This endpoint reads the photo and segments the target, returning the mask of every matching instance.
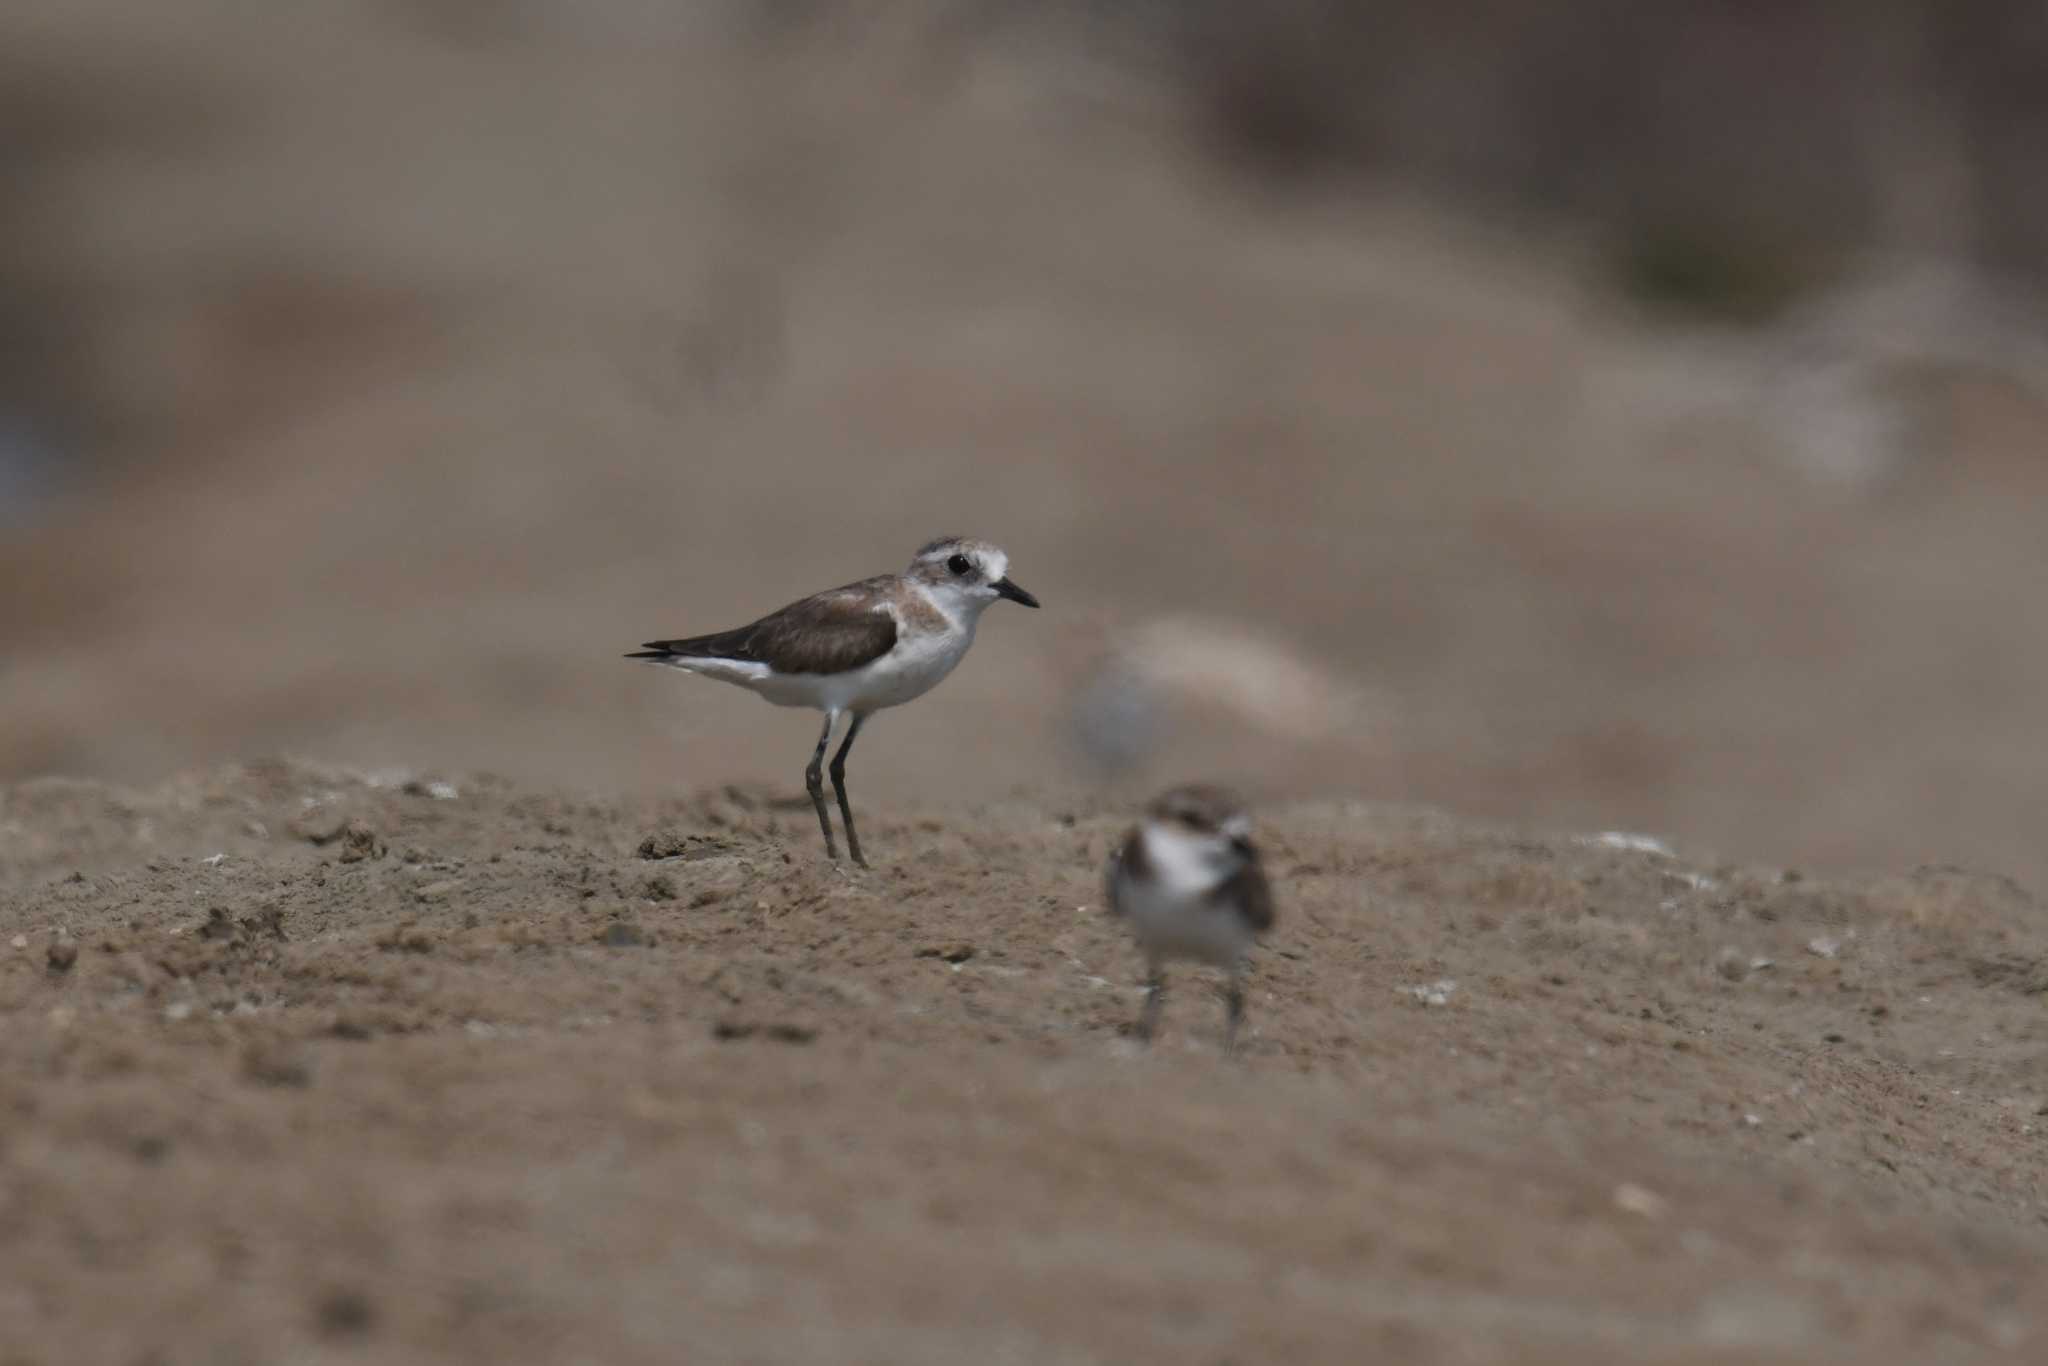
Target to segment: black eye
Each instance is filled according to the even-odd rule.
[[[969,573],[973,566],[969,558],[961,554],[954,554],[947,562],[947,568],[957,576],[963,576]]]

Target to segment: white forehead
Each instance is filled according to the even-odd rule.
[[[943,563],[954,554],[964,554],[971,558],[989,579],[998,579],[1007,575],[1008,555],[999,547],[984,541],[963,539],[935,548],[919,558],[924,563]]]

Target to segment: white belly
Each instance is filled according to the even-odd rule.
[[[924,694],[945,678],[964,657],[973,639],[972,628],[900,638],[895,649],[867,666],[830,680],[826,691],[839,709],[866,712],[899,705]]]
[[[1149,830],[1144,838],[1154,875],[1145,880],[1116,878],[1116,899],[1146,955],[1152,958],[1187,958],[1233,970],[1251,949],[1254,936],[1233,905],[1208,901],[1207,893],[1221,881],[1215,872],[1197,863],[1191,849]]]
[[[868,712],[898,705],[922,695],[943,680],[964,656],[973,640],[972,628],[903,636],[889,653],[861,668],[834,675],[777,675],[760,663],[711,659],[678,661],[676,667],[744,686],[772,704],[837,712]]]
[[[1250,951],[1254,936],[1233,908],[1160,888],[1156,883],[1136,884],[1126,879],[1119,899],[1142,949],[1149,957],[1190,959],[1224,968],[1235,968]]]
[[[1233,906],[1209,901],[1208,894],[1220,884],[1227,872],[1210,861],[1209,851],[1214,841],[1186,838],[1148,827],[1143,836],[1153,877],[1142,881],[1119,876],[1119,902],[1147,954],[1159,958],[1189,958],[1227,968],[1236,966],[1249,951],[1255,937]]]

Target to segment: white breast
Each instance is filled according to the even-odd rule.
[[[899,629],[896,644],[886,655],[859,669],[834,678],[827,689],[827,704],[843,710],[870,711],[903,704],[932,689],[956,667],[974,640],[974,622],[944,612],[943,606],[934,602],[944,619],[944,627],[934,630],[927,615],[908,615],[891,607]]]
[[[1211,837],[1191,834],[1148,822],[1142,832],[1146,855],[1161,890],[1169,896],[1183,898],[1198,897],[1212,890],[1227,876],[1228,868],[1217,860],[1219,841]]]
[[[1141,836],[1152,876],[1141,881],[1119,873],[1119,901],[1147,955],[1162,958],[1189,958],[1227,968],[1238,964],[1251,947],[1254,936],[1232,906],[1210,902],[1205,897],[1230,875],[1230,865],[1217,859],[1220,841],[1147,824]]]
[[[845,677],[844,706],[851,709],[870,710],[899,705],[925,693],[942,681],[964,656],[972,642],[972,630],[955,630],[900,636],[895,648],[887,655]]]

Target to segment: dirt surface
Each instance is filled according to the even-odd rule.
[[[1245,1058],[1220,1058],[1215,984],[1183,971],[1157,1048],[1134,1046],[1138,961],[1100,909],[1096,872],[1123,816],[1018,797],[993,805],[864,809],[873,872],[827,866],[800,792],[733,788],[673,801],[565,796],[462,775],[357,775],[276,764],[202,771],[145,792],[57,779],[0,789],[0,1355],[8,1364],[310,1361],[871,1362],[1393,1359],[1433,1361],[2036,1360],[2048,1346],[2048,1074],[2048,932],[2032,899],[2008,883],[1937,868],[1853,886],[1696,862],[1633,838],[1495,832],[1412,809],[1309,803],[1263,813],[1283,917],[1255,966]]]

